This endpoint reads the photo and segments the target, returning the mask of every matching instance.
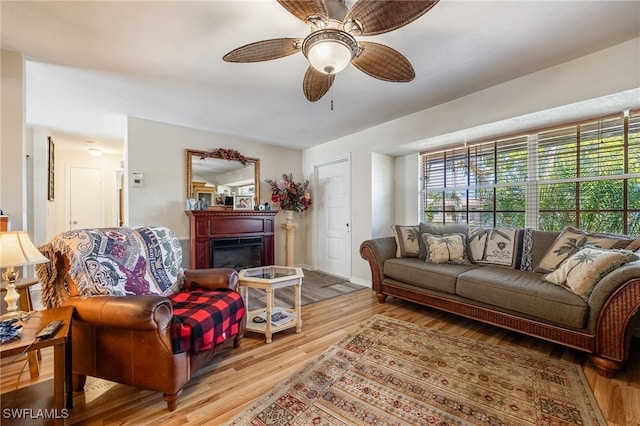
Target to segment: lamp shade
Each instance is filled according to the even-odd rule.
[[[27,233],[22,231],[16,232],[0,232],[0,268],[17,267],[31,265],[48,262],[50,260],[43,256],[40,252],[32,243]]]

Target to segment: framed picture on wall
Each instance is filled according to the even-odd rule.
[[[235,195],[234,198],[234,210],[252,210],[253,208],[253,197],[251,196]]]
[[[48,201],[54,201],[55,189],[55,144],[52,138],[49,135],[48,140]]]

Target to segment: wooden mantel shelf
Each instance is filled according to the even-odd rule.
[[[189,218],[190,240],[190,269],[201,269],[211,267],[210,240],[214,238],[245,237],[260,236],[263,240],[263,265],[270,265],[274,264],[274,224],[277,211],[229,210],[194,210],[185,212]]]

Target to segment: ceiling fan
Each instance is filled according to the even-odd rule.
[[[376,42],[357,41],[355,37],[382,34],[399,28],[417,19],[437,4],[439,0],[419,0],[415,1],[393,0],[357,0],[349,10],[343,0],[277,0],[285,9],[311,27],[311,32],[306,38],[283,38],[264,40],[248,44],[235,49],[224,55],[223,60],[227,62],[249,63],[277,59],[302,51],[310,63],[303,80],[303,89],[305,97],[311,102],[315,102],[324,96],[330,88],[337,73],[341,71],[350,63],[363,72],[375,78],[392,82],[407,82],[413,80],[415,73],[411,64],[403,55],[388,46]]]

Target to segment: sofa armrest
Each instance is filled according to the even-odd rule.
[[[396,248],[395,237],[383,237],[364,241],[360,246],[360,254],[362,258],[368,261],[371,269],[372,277],[372,287],[374,291],[379,292],[382,280],[384,276],[383,270],[384,262],[388,259],[395,258]]]
[[[96,296],[85,299],[78,297],[72,297],[66,300],[63,305],[75,307],[74,319],[96,326],[123,328],[139,330],[164,330],[171,326],[173,311],[171,303],[167,297],[151,295],[134,296]]]
[[[237,288],[239,276],[236,270],[232,268],[209,268],[207,269],[199,269],[185,270],[185,281],[183,289],[185,291],[200,289],[207,290],[213,290],[223,288],[228,288],[234,290],[238,289]]]
[[[595,286],[589,297],[588,302],[590,310],[589,320],[587,326],[589,332],[594,333],[599,316],[602,315],[602,311],[610,302],[611,297],[615,294],[620,292],[624,286],[628,286],[631,282],[640,280],[640,261],[634,261],[616,269],[601,279],[599,283]],[[640,304],[640,300],[627,299],[629,312],[635,312],[638,308],[636,306]]]

